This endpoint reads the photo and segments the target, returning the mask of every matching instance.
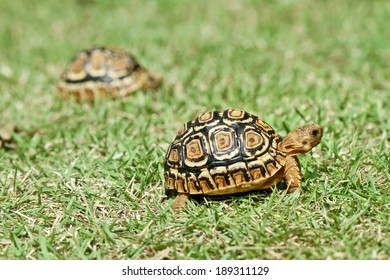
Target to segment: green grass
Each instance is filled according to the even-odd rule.
[[[0,126],[14,121],[22,132],[13,134],[14,142],[0,149],[0,258],[5,259],[390,259],[390,193],[389,189],[390,65],[389,1],[222,1],[114,1],[45,1],[38,5],[22,0],[7,0],[0,3]],[[191,201],[183,214],[173,213],[163,187],[163,161],[165,150],[183,123],[208,110],[224,109],[230,107],[240,108],[262,117],[282,135],[306,123],[316,122],[325,127],[323,141],[310,153],[300,157],[304,181],[301,195],[286,195],[283,190],[228,197],[222,200]],[[60,100],[56,96],[55,85],[66,64],[76,52],[97,44],[112,45],[132,51],[147,68],[164,73],[164,87],[157,93],[138,92],[126,100],[99,100],[93,106]]]

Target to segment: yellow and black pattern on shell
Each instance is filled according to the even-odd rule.
[[[182,193],[216,195],[235,193],[270,187],[280,179],[279,172],[284,165],[286,155],[277,148],[282,139],[267,123],[255,116],[242,110],[229,109],[222,112],[216,111],[204,113],[192,121],[186,123],[181,129],[168,149],[164,163],[164,172],[166,188]]]
[[[60,96],[66,98],[73,98],[77,100],[92,100],[98,96],[105,96],[113,98],[123,97],[139,89],[143,86],[146,71],[138,62],[134,56],[118,48],[106,47],[97,47],[79,52],[73,60],[68,65],[62,75],[58,84],[58,91]]]

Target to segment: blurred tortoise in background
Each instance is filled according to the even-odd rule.
[[[75,99],[78,101],[86,100],[91,101],[98,97],[104,97],[117,98],[126,96],[140,89],[147,91],[155,90],[161,85],[163,78],[161,74],[150,72],[140,65],[134,56],[121,49],[110,47],[95,47],[90,49],[79,52],[73,60],[69,64],[62,75],[58,84],[58,92],[61,97]]]
[[[306,125],[291,132],[283,139],[277,134],[271,126],[258,117],[244,111],[235,109],[229,109],[222,112],[216,111],[208,112],[199,116],[194,120],[186,123],[169,147],[164,160],[164,169],[165,185],[168,190],[173,190],[177,195],[172,206],[173,210],[180,210],[184,207],[189,196],[197,194],[210,195],[218,195],[231,194],[269,188],[284,179],[290,193],[298,189],[301,184],[300,168],[296,155],[306,153],[321,142],[323,130],[319,125],[315,124]]]

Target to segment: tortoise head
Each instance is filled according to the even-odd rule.
[[[143,89],[147,91],[153,91],[158,89],[162,83],[163,82],[163,78],[162,74],[155,72],[147,72],[146,71],[144,79],[145,78],[144,82]]]
[[[322,127],[316,124],[310,124],[297,129],[287,134],[281,143],[281,148],[286,151],[287,155],[293,155],[302,154],[307,152],[320,143],[323,133]]]

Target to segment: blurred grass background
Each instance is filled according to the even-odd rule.
[[[0,258],[11,259],[390,259],[389,131],[390,69],[390,1],[312,1],[306,0],[248,1],[137,1],[42,1],[2,0],[0,4],[0,127],[14,121],[22,132],[13,134],[14,142],[0,149]],[[326,129],[322,142],[312,153],[300,157],[304,181],[302,194],[289,196],[277,189],[271,194],[261,192],[217,201],[207,199],[200,204],[192,200],[183,215],[173,213],[169,207],[172,200],[164,198],[162,166],[165,150],[183,123],[208,110],[224,109],[229,107],[240,108],[263,118],[282,135],[306,123],[317,122]],[[55,86],[62,71],[76,52],[96,45],[116,46],[132,52],[146,68],[164,73],[164,85],[158,93],[138,92],[124,100],[100,100],[91,106],[57,99]]]

